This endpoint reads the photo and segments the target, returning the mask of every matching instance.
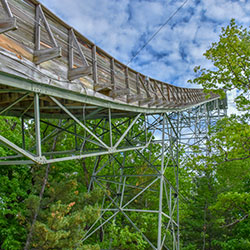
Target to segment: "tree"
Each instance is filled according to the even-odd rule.
[[[26,236],[25,219],[26,209],[24,201],[28,196],[30,192],[30,181],[31,169],[23,166],[5,166],[0,168],[0,237],[0,249],[9,250],[16,250],[21,249]],[[6,135],[11,140],[17,143],[20,143],[15,135],[20,132],[21,125],[19,120],[15,118],[6,117],[0,119],[0,130],[2,135]],[[8,148],[0,147],[0,151],[1,157],[7,156],[10,150]]]
[[[194,80],[190,80],[189,82],[201,85],[205,89],[208,94],[211,91],[218,93],[225,97],[225,91],[229,91],[235,89],[238,91],[238,95],[235,100],[239,110],[244,110],[249,111],[250,107],[250,101],[249,97],[250,91],[250,49],[249,51],[250,43],[250,30],[237,25],[233,18],[227,28],[223,28],[218,42],[212,43],[211,47],[204,53],[204,56],[213,63],[213,69],[206,69],[199,66],[194,69],[198,76]]]
[[[249,198],[250,168],[250,128],[249,124],[250,98],[249,99],[250,89],[250,31],[236,24],[235,20],[232,20],[230,24],[225,28],[223,28],[218,42],[214,43],[203,55],[213,63],[213,69],[206,69],[199,66],[194,69],[198,76],[190,82],[202,85],[208,94],[212,91],[220,94],[225,98],[225,91],[236,89],[238,94],[235,100],[239,111],[245,111],[245,113],[238,116],[234,115],[225,118],[218,122],[215,127],[210,129],[210,139],[207,143],[207,147],[210,151],[210,155],[202,155],[193,158],[189,165],[189,169],[193,174],[193,188],[191,189],[190,202],[186,207],[183,220],[185,230],[183,234],[185,242],[183,242],[184,249],[229,249],[233,250],[250,248],[249,239],[250,228],[249,215],[250,205]],[[204,213],[204,221],[200,220]]]

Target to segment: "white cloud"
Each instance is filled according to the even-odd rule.
[[[190,86],[186,81],[194,77],[193,69],[195,65],[201,65],[204,67],[210,67],[211,63],[206,60],[202,55],[212,42],[217,41],[222,27],[228,25],[231,18],[235,18],[237,23],[248,26],[250,22],[250,2],[246,0],[233,1],[227,0],[208,0],[204,1],[189,1],[157,35],[152,41],[135,59],[130,66],[148,76],[180,86]],[[41,0],[42,3],[79,31],[85,36],[94,42],[100,47],[124,63],[127,63],[131,57],[171,15],[183,2],[182,0],[156,0],[152,1],[148,0],[94,0],[90,1],[84,0]]]
[[[234,114],[238,114],[238,112],[236,108],[236,104],[235,104],[234,100],[237,96],[237,92],[236,89],[232,90],[227,92],[228,106],[227,114],[229,115]]]

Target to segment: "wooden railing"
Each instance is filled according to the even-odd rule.
[[[64,22],[35,0],[1,0],[0,15],[0,54],[2,63],[0,66],[1,71],[32,79],[47,84],[59,85],[68,88],[74,84],[89,88],[104,95],[127,104],[152,107],[173,107],[188,106],[205,101],[205,95],[202,89],[194,89],[177,87],[151,78],[137,72],[118,61],[90,41]],[[212,95],[211,98],[216,98],[216,95]]]

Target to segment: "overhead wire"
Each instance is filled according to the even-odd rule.
[[[130,59],[126,65],[127,66],[134,60],[147,45],[151,42],[164,27],[168,24],[181,9],[186,5],[189,0],[185,0],[172,14],[159,28],[146,42],[141,48],[137,50],[136,54],[130,58]],[[28,15],[28,14],[21,10],[18,11],[20,11],[27,17],[31,20],[35,22],[35,23],[39,23],[35,18]],[[59,40],[66,45],[70,45],[69,44],[68,42],[63,40],[58,36],[57,37],[58,41]],[[56,27],[51,28],[57,30],[57,32],[62,33],[61,30]],[[18,17],[16,17],[20,19],[20,21],[24,21]],[[14,7],[14,5],[10,4],[11,5]]]
[[[142,47],[141,45],[141,49],[140,47],[135,54],[135,55],[132,56],[126,65],[127,66],[134,60],[147,45],[153,40],[156,36],[169,22],[184,6],[189,0],[185,0],[176,10],[160,27],[146,42]]]

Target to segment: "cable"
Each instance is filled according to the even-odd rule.
[[[131,57],[131,58],[126,65],[127,66],[133,61],[135,57],[137,57],[140,52],[148,45],[159,32],[163,29],[176,14],[180,11],[189,0],[185,0],[173,14],[163,23],[160,27],[148,40],[136,53],[135,55]]]

